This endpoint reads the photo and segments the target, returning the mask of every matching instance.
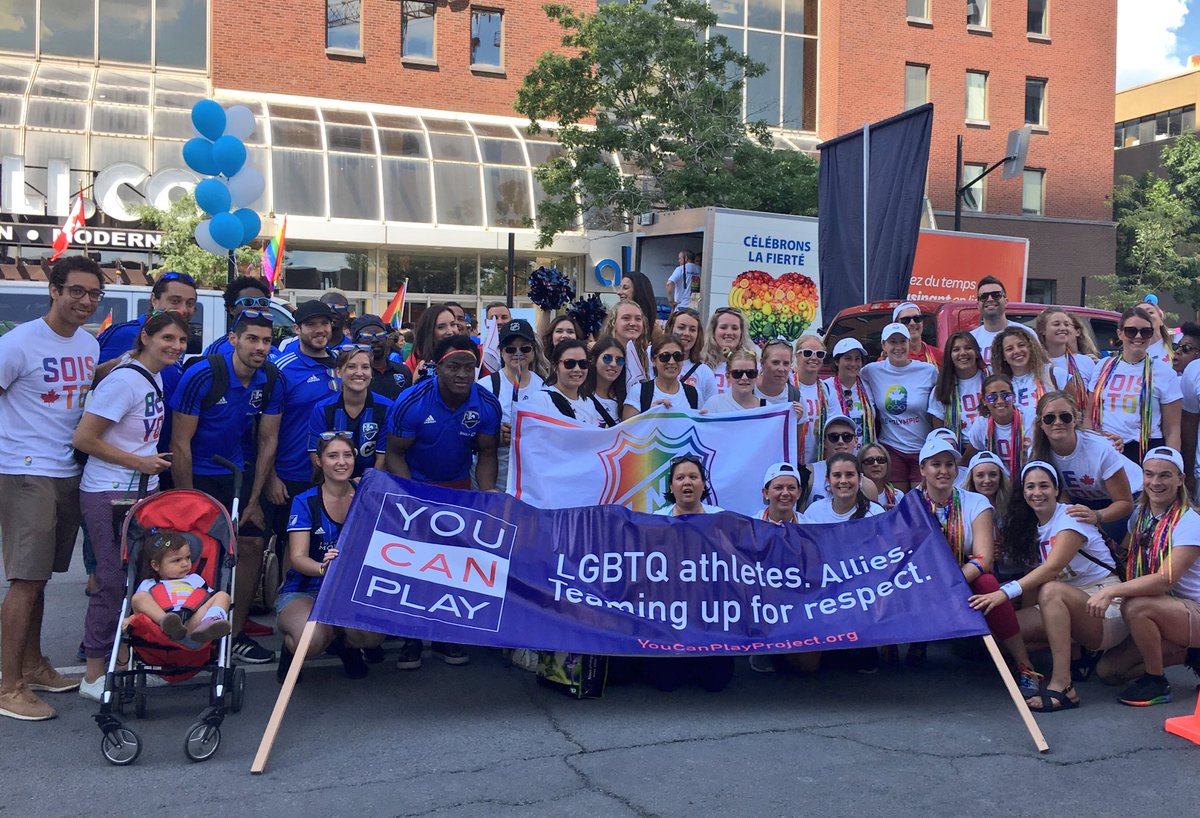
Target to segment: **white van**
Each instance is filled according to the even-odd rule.
[[[3,281],[0,285],[0,334],[16,325],[43,316],[48,308],[48,286],[45,282]],[[151,287],[108,283],[105,287],[105,295],[91,321],[83,328],[96,335],[101,324],[111,314],[113,326],[149,312]],[[199,355],[212,342],[227,332],[227,322],[222,292],[213,290],[198,290],[196,309],[191,319],[192,333],[186,354]],[[293,320],[289,304],[273,297],[271,309],[275,325],[276,345],[293,334]]]

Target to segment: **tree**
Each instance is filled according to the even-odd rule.
[[[157,270],[170,270],[189,274],[201,288],[223,289],[227,283],[228,265],[225,257],[214,255],[202,249],[194,241],[194,231],[203,216],[190,192],[175,200],[167,211],[148,205],[142,205],[136,209],[140,220],[163,232],[161,245],[159,249],[160,263]],[[235,252],[239,270],[244,270],[259,262],[260,252],[244,245]]]
[[[633,214],[659,209],[718,206],[812,215],[816,207],[816,162],[804,154],[772,151],[770,134],[764,122],[744,123],[741,114],[744,80],[765,74],[766,67],[733,49],[722,35],[704,36],[719,18],[704,3],[693,0],[659,0],[650,7],[637,2],[601,4],[594,14],[579,14],[566,5],[550,4],[543,8],[564,30],[562,44],[568,51],[543,53],[520,87],[514,109],[530,119],[530,132],[540,131],[539,120],[557,120],[556,136],[565,153],[542,164],[534,173],[548,196],[538,204],[538,246],[547,246],[559,232],[576,228],[582,217],[589,226],[625,227]],[[614,155],[622,161],[622,170],[612,163]]]

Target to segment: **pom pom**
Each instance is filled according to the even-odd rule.
[[[598,294],[593,293],[576,301],[567,309],[567,315],[578,323],[586,336],[596,337],[599,333],[607,314],[607,310]]]
[[[540,308],[554,312],[575,298],[576,290],[569,278],[559,271],[551,268],[540,267],[530,274],[528,290],[528,295],[531,301]]]

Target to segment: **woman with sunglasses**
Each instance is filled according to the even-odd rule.
[[[1118,582],[1114,560],[1097,527],[1075,520],[1058,500],[1060,487],[1056,469],[1045,461],[1033,461],[1025,465],[1020,476],[1021,492],[1013,498],[1005,524],[1016,563],[1035,566],[1018,579],[1012,579],[996,590],[971,596],[969,605],[985,614],[1019,596],[1029,601],[1017,614],[1026,644],[1049,644],[1053,662],[1050,679],[1026,702],[1035,712],[1052,712],[1079,707],[1079,699],[1073,688],[1071,655],[1073,641],[1090,651],[1105,650],[1123,641],[1128,633],[1116,605],[1110,605],[1103,619],[1089,617],[1085,606],[1090,595]]]
[[[281,684],[286,675],[326,574],[338,554],[340,533],[354,496],[356,484],[352,477],[356,456],[346,432],[325,432],[320,437],[316,454],[318,470],[314,487],[298,495],[292,500],[288,525],[287,572],[276,601],[277,623],[283,642],[276,678]],[[381,644],[385,635],[318,624],[308,648],[307,657],[319,656],[340,637],[337,653],[341,659],[345,675],[352,679],[362,679],[368,674],[367,655],[373,662],[382,661]]]
[[[861,375],[873,404],[879,411],[879,440],[888,447],[891,460],[890,483],[905,491],[920,479],[920,471],[917,456],[931,427],[928,411],[930,398],[937,381],[938,371],[934,365],[909,360],[909,329],[901,323],[890,323],[881,334],[886,360],[869,363],[863,367]]]
[[[322,433],[348,431],[355,454],[353,477],[358,478],[369,468],[383,468],[386,452],[386,415],[392,403],[384,396],[369,390],[373,376],[372,363],[372,347],[368,344],[343,347],[337,358],[337,368],[342,390],[313,406],[309,424],[308,449],[315,470],[318,466],[316,455]]]
[[[431,360],[433,351],[439,342],[458,333],[458,327],[456,315],[450,307],[441,305],[431,305],[420,317],[414,330],[414,339],[412,351],[405,363],[417,383],[433,374],[438,362]]]
[[[1143,491],[1130,524],[1125,582],[1104,587],[1086,601],[1087,612],[1095,619],[1105,619],[1115,601],[1120,600],[1121,616],[1134,638],[1104,655],[1096,670],[1105,681],[1135,679],[1117,698],[1121,703],[1132,706],[1145,706],[1171,701],[1171,689],[1164,672],[1166,666],[1185,663],[1200,674],[1195,648],[1200,648],[1200,520],[1184,485],[1183,460],[1179,452],[1168,447],[1153,448],[1143,461]]]
[[[1079,407],[1071,393],[1060,391],[1044,395],[1037,408],[1037,422],[1033,433],[1032,458],[1051,463],[1063,478],[1063,488],[1073,504],[1068,507],[1068,513],[1079,521],[1099,527],[1113,540],[1120,542],[1125,535],[1127,519],[1133,508],[1133,494],[1142,490],[1141,469],[1122,455],[1105,436],[1081,428]]]
[[[1164,312],[1158,304],[1156,296],[1147,296],[1147,299],[1134,306],[1144,311],[1152,322],[1154,333],[1153,340],[1147,344],[1147,354],[1153,358],[1168,364],[1172,362],[1173,354],[1172,333],[1166,326],[1164,318]]]
[[[1168,364],[1148,354],[1147,348],[1155,332],[1151,317],[1138,307],[1123,312],[1119,321],[1119,335],[1122,340],[1122,352],[1103,361],[1088,385],[1092,395],[1091,428],[1101,431],[1122,446],[1124,455],[1134,462],[1140,462],[1142,453],[1163,444],[1179,450],[1181,436],[1181,393],[1179,378]]]
[[[1094,360],[1076,349],[1077,331],[1071,315],[1062,309],[1048,308],[1037,317],[1035,327],[1038,337],[1045,349],[1050,364],[1066,373],[1067,379],[1061,388],[1071,393],[1078,405],[1084,409],[1084,417],[1088,416],[1090,396],[1086,386],[1094,376],[1096,365]]]
[[[558,414],[589,426],[602,426],[603,423],[594,403],[582,393],[582,386],[588,374],[589,364],[586,343],[576,339],[565,339],[554,348],[551,359],[552,368],[543,389],[535,393],[529,398],[528,407]]]
[[[758,361],[754,351],[738,350],[734,352],[729,360],[727,374],[731,387],[727,392],[715,394],[701,407],[704,413],[719,413],[734,412],[766,406],[767,401],[756,394],[756,387],[758,375]]]
[[[959,331],[952,334],[945,344],[943,360],[949,361],[951,365],[942,367],[929,405],[930,416],[955,433],[959,448],[966,446],[966,431],[979,415],[983,380],[987,373],[977,342],[969,331]]]
[[[502,492],[506,486],[511,443],[511,427],[515,412],[514,407],[527,401],[544,387],[544,382],[538,371],[545,361],[532,328],[526,321],[516,320],[501,325],[499,342],[502,364],[502,370],[479,379],[479,385],[495,394],[502,408],[500,439],[498,443],[498,467],[496,485]]]
[[[1032,441],[1033,414],[1024,415],[1015,407],[1013,388],[1010,378],[1003,374],[993,374],[984,380],[980,415],[969,427],[966,434],[967,444],[964,454],[968,459],[978,452],[989,451],[1001,458],[1010,474],[1019,473],[1021,465],[1027,460]]]
[[[904,302],[894,307],[891,321],[902,324],[910,330],[909,349],[909,356],[912,361],[928,363],[940,368],[943,360],[943,351],[924,342],[923,335],[925,317],[919,306],[911,302]]]
[[[859,341],[853,338],[842,338],[834,347],[832,356],[836,370],[833,376],[822,381],[832,399],[836,399],[835,411],[850,418],[854,424],[858,441],[864,444],[873,442],[876,438],[876,411],[859,376],[865,361],[866,350]]]
[[[1015,407],[1026,417],[1033,414],[1042,395],[1057,390],[1067,383],[1067,373],[1051,366],[1040,343],[1024,329],[1010,327],[1000,332],[993,341],[992,364],[994,373],[1008,375],[1013,386]]]
[[[720,507],[705,503],[709,498],[708,478],[702,460],[696,455],[689,454],[673,458],[670,463],[668,477],[668,489],[662,496],[670,504],[656,511],[655,515],[672,517],[693,514],[716,513],[723,511]]]
[[[876,443],[862,445],[858,452],[858,461],[861,474],[879,488],[877,501],[885,510],[889,510],[895,506],[904,495],[904,491],[898,489],[888,481],[888,475],[890,471],[890,457],[886,448],[882,444]]]
[[[694,387],[680,382],[679,376],[684,356],[680,342],[672,336],[660,340],[654,354],[655,376],[653,380],[643,382],[632,394],[628,394],[622,412],[622,419],[627,419],[658,406],[673,409],[699,409],[699,397]]]
[[[853,457],[858,449],[858,437],[851,419],[842,414],[834,414],[826,419],[822,433],[822,448],[824,459],[801,466],[810,474],[808,497],[801,496],[800,506],[806,509],[829,496],[828,459],[835,454],[845,454]],[[876,500],[880,493],[877,483],[863,476],[859,481],[861,489],[868,500]]]
[[[859,468],[854,456],[847,452],[839,452],[830,456],[825,463],[825,491],[829,494],[809,504],[804,513],[807,522],[820,523],[835,523],[853,519],[858,519],[884,513],[884,509],[868,499],[862,490]]]
[[[680,381],[696,388],[702,405],[717,394],[716,380],[712,370],[701,358],[702,339],[701,335],[703,326],[701,316],[695,309],[681,308],[672,314],[666,323],[665,334],[669,336],[675,336],[681,344],[686,360],[680,375]]]
[[[777,360],[786,353],[789,360],[794,350],[783,341],[768,341],[763,350],[763,371],[760,375],[759,396],[767,399],[768,403],[777,403],[789,398],[793,406],[798,424],[800,462],[806,464],[824,462],[825,452],[822,431],[830,415],[838,414],[838,404],[830,392],[828,385],[819,379],[820,370],[827,355],[822,340],[816,335],[806,334],[797,339],[794,349],[796,386],[789,385],[776,396],[767,395],[763,387],[769,372],[778,381]]]
[[[717,391],[721,393],[728,391],[731,387],[728,376],[728,360],[735,350],[752,352],[756,351],[750,339],[747,321],[740,311],[731,307],[722,307],[715,310],[708,324],[702,355],[704,362],[713,370]]]
[[[541,347],[548,355],[560,341],[571,339],[584,340],[582,330],[578,323],[571,317],[564,315],[553,319],[541,337]]]
[[[609,428],[617,425],[621,419],[621,411],[626,395],[625,370],[626,359],[624,348],[611,336],[601,336],[592,347],[588,356],[590,364],[582,392],[591,400],[600,416],[602,426]]]

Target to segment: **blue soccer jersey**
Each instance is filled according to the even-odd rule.
[[[310,481],[313,473],[308,446],[308,440],[313,407],[337,393],[340,386],[331,358],[317,360],[306,355],[293,346],[291,350],[280,355],[275,362],[280,372],[280,384],[283,395],[283,408],[275,466],[276,472],[280,479],[290,481]]]
[[[119,357],[125,353],[132,351],[136,345],[137,339],[148,316],[140,316],[135,319],[111,326],[96,337],[100,347],[99,364]]]
[[[364,407],[356,418],[349,418],[344,405],[344,394],[339,394],[316,404],[311,413],[307,450],[313,453],[317,451],[320,433],[332,431],[351,431],[354,436],[350,442],[355,451],[355,466],[353,476],[358,478],[365,470],[374,466],[376,454],[386,453],[386,418],[392,403],[381,395],[368,392]]]
[[[414,479],[423,482],[447,483],[467,479],[479,435],[499,435],[502,409],[498,400],[491,392],[474,383],[467,401],[455,409],[450,409],[442,400],[435,375],[423,381],[405,391],[393,406],[388,418],[388,433],[401,438],[411,438],[415,441],[406,453],[406,462]]]

